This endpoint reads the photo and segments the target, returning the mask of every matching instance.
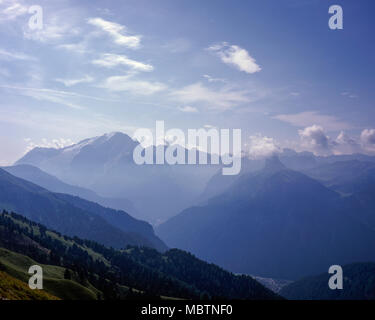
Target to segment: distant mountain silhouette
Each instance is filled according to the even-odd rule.
[[[327,270],[330,264],[345,264],[357,261],[375,260],[375,230],[353,213],[352,208],[359,209],[358,205],[352,198],[343,198],[317,181],[299,172],[285,168],[277,158],[268,159],[263,170],[240,175],[225,192],[208,200],[205,205],[188,208],[157,228],[157,234],[170,246],[190,251],[202,258],[220,265],[234,272],[252,274],[259,276],[286,279],[293,279]]]
[[[14,164],[28,164],[33,165],[42,169],[44,167],[51,170],[56,170],[60,172],[70,167],[83,170],[88,171],[93,167],[98,168],[98,166],[117,161],[121,158],[122,160],[127,159],[128,161],[132,160],[132,152],[137,143],[125,134],[118,132],[114,132],[97,137],[86,139],[74,145],[59,149],[49,148],[42,148],[38,147],[33,149]]]
[[[282,163],[277,155],[272,155],[272,156],[266,159],[265,162],[264,168],[263,170],[268,172],[268,173],[281,171],[282,170],[286,170],[286,168],[284,164],[282,164]]]
[[[375,229],[375,162],[367,161],[361,161],[357,159],[352,160],[344,160],[320,165],[305,171],[306,174],[317,179],[329,188],[338,192],[344,195],[347,209],[355,218]],[[367,156],[366,160],[372,159]]]
[[[313,178],[317,179],[321,182],[326,185],[326,178],[323,172],[319,174],[320,170],[319,168],[329,167],[336,168],[336,164],[347,161],[356,161],[362,163],[362,160],[366,159],[369,163],[375,163],[375,157],[373,157],[357,154],[359,155],[345,155],[325,157],[319,157],[310,152],[297,152],[291,149],[286,148],[276,155],[281,163],[292,170],[300,171]],[[200,195],[198,203],[203,203],[210,198],[225,192],[231,185],[235,181],[240,177],[238,176],[223,176],[219,170],[208,182],[202,194]],[[267,159],[262,158],[254,159],[243,157],[242,160],[242,169],[240,175],[258,171],[262,169],[266,164]]]
[[[372,184],[375,184],[375,162],[355,160],[347,160],[343,161],[338,161],[326,164],[322,164],[304,171],[309,176],[320,181],[327,186],[332,189],[345,194],[352,194],[358,192]]]
[[[86,139],[74,145],[59,149],[37,148],[32,150],[16,162],[16,165],[32,165],[56,177],[69,184],[81,186],[90,189],[106,198],[129,199],[137,209],[131,212],[137,217],[157,224],[176,214],[185,208],[193,204],[202,192],[207,182],[221,166],[217,165],[135,165],[133,158],[133,150],[139,144],[125,134],[116,132],[98,137]],[[154,152],[156,147],[150,147]],[[182,146],[183,152],[187,152]],[[162,145],[157,148],[164,148]]]
[[[77,196],[84,199],[95,202],[103,206],[125,211],[133,215],[137,212],[130,200],[123,198],[108,198],[99,196],[94,192],[88,189],[68,184],[53,176],[31,165],[18,165],[14,166],[3,167],[3,169],[15,176],[36,184],[52,192],[59,193],[63,193]]]
[[[35,148],[17,161],[16,165],[25,164],[35,166],[47,173],[54,176],[68,184],[82,187],[93,191],[103,198],[111,198],[110,202],[92,198],[77,194],[89,200],[95,201],[103,205],[125,210],[140,219],[146,220],[155,225],[159,224],[174,216],[183,210],[192,206],[205,204],[207,200],[223,193],[243,175],[260,170],[264,165],[264,160],[242,157],[242,169],[240,175],[232,176],[222,176],[221,165],[135,165],[133,158],[133,150],[139,144],[127,135],[119,132],[115,132],[101,136],[86,139],[74,145],[59,149],[45,148]],[[375,163],[375,157],[367,156],[358,154],[323,157],[319,157],[309,152],[297,152],[291,149],[284,149],[279,154],[280,161],[288,168],[299,171],[313,169],[321,165],[327,165],[340,161],[351,161],[355,160],[371,162]],[[122,199],[128,200],[134,205],[134,209],[127,204]],[[187,150],[180,147],[186,155]],[[154,152],[156,147],[150,147]],[[163,145],[157,148],[165,148]]]
[[[129,244],[136,245],[148,246],[162,250],[167,248],[162,241],[154,235],[153,229],[148,223],[134,219],[125,212],[102,207],[98,204],[69,195],[57,193],[53,193],[39,186],[25,180],[15,177],[4,170],[0,168],[0,209],[12,210],[24,215],[31,220],[41,223],[62,233],[71,236],[76,236],[96,241],[108,246],[118,248],[122,248]]]

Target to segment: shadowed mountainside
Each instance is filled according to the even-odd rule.
[[[97,241],[106,245],[118,248],[124,247],[128,244],[150,246],[164,251],[167,247],[154,234],[152,227],[145,222],[134,219],[125,212],[102,207],[100,205],[69,195],[53,193],[28,181],[13,176],[4,170],[0,169],[0,208],[16,211],[24,215],[34,221],[39,222],[64,234],[72,236],[77,236]]]
[[[190,251],[199,257],[220,265],[234,272],[250,274],[265,277],[288,279],[295,279],[311,274],[324,271],[332,264],[346,264],[358,261],[375,260],[375,229],[359,217],[357,210],[361,209],[353,198],[344,198],[315,180],[299,172],[287,169],[275,156],[267,161],[264,170],[242,175],[223,193],[208,200],[206,204],[189,208],[157,228],[157,234],[171,247],[175,247]]]

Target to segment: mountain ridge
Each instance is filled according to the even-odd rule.
[[[28,217],[32,220],[43,223],[50,227],[68,235],[75,235],[98,241],[109,246],[122,247],[128,244],[140,244],[154,246],[160,250],[165,250],[166,246],[154,235],[152,227],[145,222],[136,220],[128,215],[127,213],[103,207],[77,197],[61,194],[53,193],[43,188],[28,181],[15,177],[4,170],[0,168],[0,208],[17,211]],[[133,228],[126,231],[120,229],[109,222],[115,214],[120,216],[123,220],[134,227],[134,224],[139,225],[138,229],[143,232],[138,234],[136,229]],[[148,235],[146,230],[144,226],[148,229]],[[127,224],[122,224],[123,228]],[[90,210],[87,206],[91,206]]]
[[[136,212],[136,210],[130,200],[123,198],[108,198],[100,196],[89,189],[65,183],[56,177],[43,171],[37,167],[27,164],[23,164],[19,165],[3,167],[1,168],[15,176],[31,182],[44,188],[52,192],[68,194],[82,198],[99,204],[103,206],[131,213]]]
[[[163,253],[150,248],[129,246],[122,250],[108,248],[95,242],[77,238],[67,237],[40,224],[35,223],[16,213],[0,212],[0,267],[2,262],[7,265],[7,270],[25,270],[25,265],[32,263],[30,258],[47,266],[46,271],[52,271],[57,280],[73,285],[72,280],[82,288],[95,293],[94,298],[101,299],[143,299],[147,298],[155,300],[172,298],[189,299],[211,299],[215,300],[240,299],[283,299],[249,276],[241,275],[235,275],[219,267],[200,260],[189,253],[174,249]],[[70,293],[60,289],[56,294],[60,298],[66,297]],[[9,258],[2,257],[3,250]],[[46,289],[56,289],[55,285]],[[13,272],[17,275],[22,276],[19,272]],[[25,254],[31,257],[20,256]],[[62,272],[61,267],[66,269]]]
[[[242,175],[223,193],[210,199],[203,205],[190,207],[157,228],[155,232],[171,247],[175,247],[192,252],[199,257],[220,265],[236,273],[254,274],[258,276],[285,279],[294,279],[319,271],[326,270],[328,265],[375,259],[375,253],[371,248],[375,247],[375,230],[352,214],[348,202],[357,207],[350,199],[343,198],[337,193],[327,188],[319,182],[299,172],[278,166],[279,170],[269,170],[269,166],[257,172]]]
[[[35,166],[49,174],[69,184],[76,185],[89,189],[105,198],[126,198],[132,202],[137,211],[130,212],[140,219],[145,220],[155,225],[165,220],[193,203],[200,194],[209,178],[216,172],[220,165],[137,165],[133,159],[133,150],[139,143],[131,139],[128,135],[121,133],[115,133],[83,140],[77,144],[59,149],[33,149],[14,164],[17,165],[26,164]],[[155,158],[155,146],[149,146],[153,151]]]

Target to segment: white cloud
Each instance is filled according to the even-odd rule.
[[[44,43],[52,42],[56,42],[68,36],[74,36],[79,34],[80,30],[69,23],[67,23],[66,17],[53,16],[47,21],[43,22],[43,28],[40,30],[31,30],[28,26],[24,28],[24,37],[27,39],[37,41]]]
[[[219,82],[226,83],[227,81],[225,79],[221,78],[215,78],[209,75],[206,74],[202,76],[207,79],[208,82]]]
[[[273,138],[261,135],[262,134],[258,134],[250,136],[250,142],[245,144],[245,151],[250,159],[255,159],[264,158],[272,155],[273,154],[280,152],[280,149],[276,142]]]
[[[78,117],[73,113],[60,113],[57,109],[56,112],[34,110],[31,113],[29,108],[25,107],[26,108],[4,110],[0,108],[0,122],[10,124],[21,130],[26,129],[26,131],[36,131],[41,130],[49,133],[50,136],[61,137],[74,137],[74,141],[82,140],[90,136],[94,136],[101,135],[105,132],[119,131],[124,132],[132,136],[132,134],[137,128],[132,126],[128,126],[124,121],[113,116],[109,117],[105,115],[93,112],[87,113],[84,119]],[[14,161],[22,155],[20,154],[12,160]],[[24,150],[20,150],[21,154]]]
[[[2,58],[8,60],[27,60],[31,61],[36,60],[35,58],[26,54],[19,52],[9,51],[2,49],[0,49],[0,58]]]
[[[74,92],[58,90],[51,89],[45,88],[38,88],[28,87],[16,86],[0,85],[0,88],[10,89],[19,90],[20,92],[31,91],[44,92],[53,94],[61,96],[72,97],[74,97],[80,99],[84,98],[107,102],[108,101],[114,101],[112,100],[111,100],[94,96],[88,95],[79,94]]]
[[[167,89],[167,86],[165,84],[158,82],[153,82],[138,80],[133,80],[130,76],[112,76],[106,79],[104,83],[99,87],[105,88],[111,91],[125,91],[130,92],[137,95],[150,95]]]
[[[375,145],[375,129],[364,129],[361,134],[361,139],[364,143],[372,145]]]
[[[333,150],[334,154],[346,154],[359,153],[363,151],[360,144],[359,144],[357,140],[353,138],[348,135],[343,131],[342,130],[335,140],[333,144]]]
[[[4,9],[0,10],[0,21],[14,20],[20,16],[24,15],[28,13],[28,7],[16,1],[0,1],[0,5]]]
[[[24,138],[25,142],[27,142],[27,146],[25,152],[26,153],[37,147],[46,148],[54,148],[58,149],[73,145],[75,143],[70,139],[59,138],[50,140],[43,138],[41,142],[37,143],[33,142],[30,138]]]
[[[331,142],[329,137],[325,134],[324,130],[321,126],[313,125],[298,131],[302,142],[302,146],[307,148],[307,149],[312,151],[317,154],[322,155],[326,155],[331,153]]]
[[[28,96],[41,101],[46,101],[63,105],[70,108],[79,110],[84,109],[84,107],[69,100],[68,100],[66,96],[61,94],[52,92],[40,91],[28,90],[30,91],[25,91],[23,94],[26,96]]]
[[[126,56],[124,55],[120,55],[107,53],[102,55],[103,56],[99,59],[93,60],[92,63],[98,65],[109,68],[114,67],[119,65],[123,65],[129,67],[134,70],[138,71],[142,71],[149,72],[153,70],[153,66],[149,64],[147,64],[134,60],[130,59]]]
[[[208,50],[216,53],[224,63],[235,66],[239,70],[251,74],[261,71],[261,67],[257,64],[255,59],[249,55],[248,51],[236,45],[230,45],[224,41],[223,43],[211,46]]]
[[[125,46],[129,48],[136,49],[140,47],[140,43],[141,37],[140,35],[130,35],[128,32],[126,27],[117,23],[112,22],[105,20],[101,18],[88,18],[88,23],[98,28],[102,31],[108,33],[113,39],[115,43],[121,45]]]
[[[190,106],[181,106],[183,107],[179,107],[179,110],[186,113],[197,113],[198,111],[198,109],[194,107]]]
[[[86,75],[82,78],[76,79],[62,79],[58,78],[54,80],[61,83],[62,83],[67,87],[73,86],[80,83],[89,83],[94,81],[94,78],[90,76]]]
[[[323,115],[316,111],[308,111],[295,114],[283,114],[275,116],[273,118],[290,124],[299,127],[306,127],[311,126],[315,124],[321,126],[330,131],[337,131],[346,129],[350,129],[352,126],[345,122],[338,120],[336,117],[328,115]]]
[[[375,152],[375,129],[364,129],[362,132],[360,137],[363,148],[371,152]]]
[[[173,91],[169,94],[171,98],[180,102],[189,104],[198,102],[207,104],[210,108],[215,109],[219,109],[223,110],[231,108],[237,105],[243,103],[251,101],[247,95],[247,91],[238,91],[227,87],[218,90],[214,90],[203,85],[202,83],[198,82]]]
[[[45,88],[22,87],[14,86],[0,85],[0,88],[16,90],[22,95],[30,97],[42,101],[46,101],[55,103],[59,104],[75,109],[86,109],[81,105],[82,99],[90,99],[94,100],[107,102],[111,100],[93,96],[79,94],[74,92],[64,91],[60,90],[56,90]]]
[[[311,151],[315,154],[324,156],[332,154],[337,155],[359,153],[367,153],[375,150],[375,129],[372,133],[374,139],[373,143],[374,149],[371,149],[366,141],[369,133],[371,134],[371,130],[363,131],[360,139],[361,143],[360,144],[359,140],[348,135],[343,131],[340,132],[336,138],[332,138],[327,135],[322,127],[317,125],[313,125],[305,128],[303,130],[299,130],[299,134],[301,139],[301,147],[306,150]]]

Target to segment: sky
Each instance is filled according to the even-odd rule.
[[[375,2],[370,0],[284,0],[214,1],[178,0],[69,1],[63,0],[35,1],[0,0],[0,165],[10,165],[35,146],[52,147],[63,147],[87,138],[118,130],[131,135],[138,128],[154,128],[156,120],[164,120],[167,128],[241,128],[244,148],[254,156],[287,147],[300,151],[307,150],[322,155],[352,153],[375,154],[375,19]],[[329,7],[335,4],[343,8],[343,30],[330,30],[328,23],[330,18]],[[38,5],[42,10],[42,29],[30,28],[30,20],[34,15],[32,5]]]

